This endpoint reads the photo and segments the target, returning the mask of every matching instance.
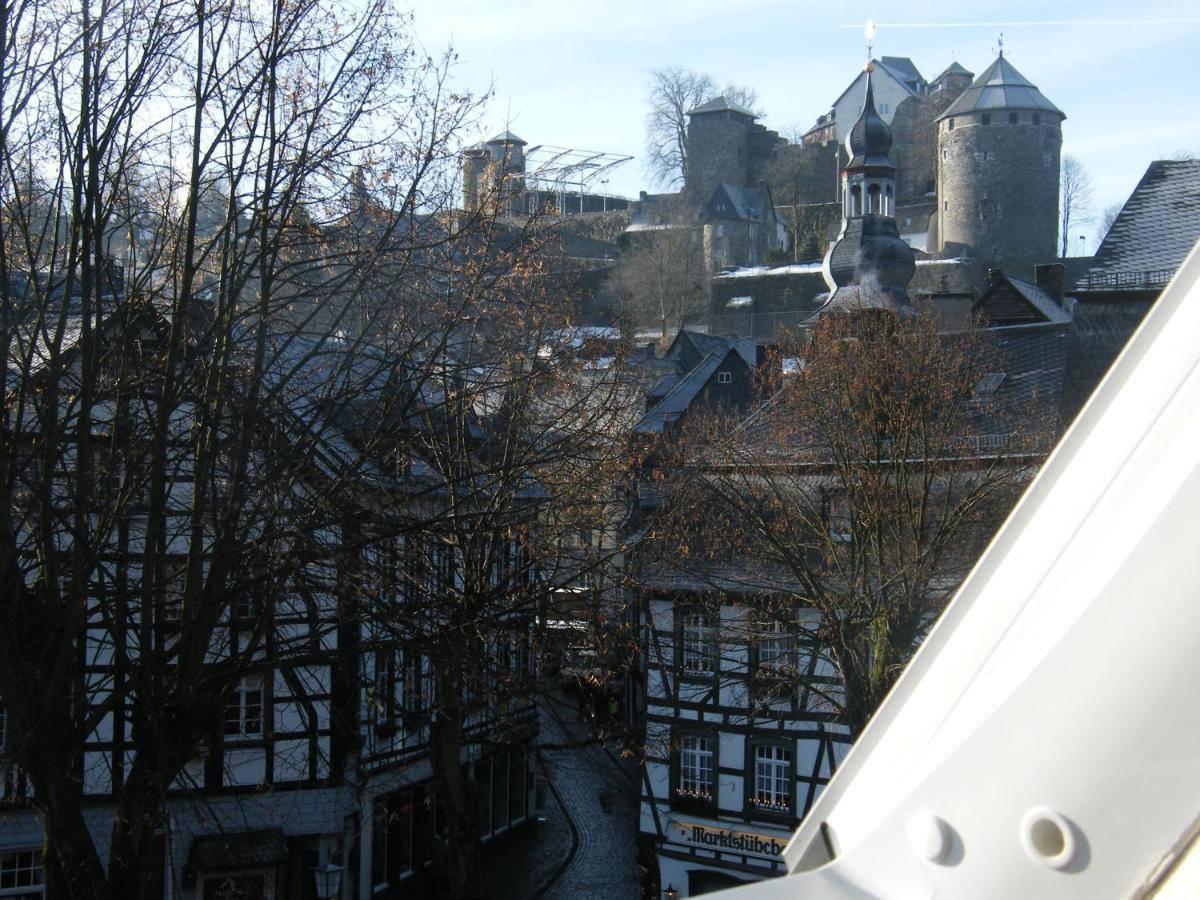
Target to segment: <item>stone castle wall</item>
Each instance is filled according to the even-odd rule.
[[[699,202],[705,202],[721,181],[738,186],[749,186],[748,145],[747,137],[752,124],[748,118],[726,111],[694,115],[688,127],[688,153],[685,191],[695,196]]]
[[[938,248],[943,255],[973,255],[989,267],[1000,268],[1018,278],[1032,280],[1034,265],[1056,259],[1061,135],[1060,117],[1052,113],[1002,109],[987,113],[975,113],[943,119],[938,126]],[[985,114],[991,121],[984,125]]]

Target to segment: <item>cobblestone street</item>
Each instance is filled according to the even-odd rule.
[[[563,900],[579,898],[602,900],[636,900],[640,893],[636,857],[636,830],[638,797],[635,766],[618,760],[604,745],[594,744],[542,751],[542,778],[547,784],[543,820],[536,836],[515,846],[501,855],[489,872],[489,895],[500,900]],[[541,712],[541,742],[551,746],[583,741],[587,735],[575,698],[556,693],[544,700]]]

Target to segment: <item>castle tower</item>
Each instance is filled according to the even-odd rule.
[[[689,120],[687,132],[687,159],[684,190],[703,203],[722,182],[741,187],[749,185],[750,134],[754,129],[756,116],[753,112],[721,96],[700,105],[687,113]]]
[[[960,95],[937,120],[938,148],[938,249],[943,256],[968,255],[1025,280],[1032,278],[1034,265],[1056,260],[1061,142],[1061,124],[1065,116],[1002,55]]]
[[[463,180],[463,205],[467,212],[475,212],[485,200],[493,195],[501,215],[514,216],[523,213],[525,164],[524,151],[527,142],[508,130],[487,141],[470,148],[462,153]]]
[[[891,129],[876,110],[871,79],[873,64],[869,63],[862,112],[846,137],[846,149],[849,161],[842,172],[843,226],[837,242],[829,249],[824,261],[824,277],[833,294],[827,309],[846,312],[877,309],[904,314],[912,310],[906,288],[915,270],[913,251],[899,236],[894,217],[896,170],[888,155],[892,142]]]

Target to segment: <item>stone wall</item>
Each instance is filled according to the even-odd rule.
[[[973,255],[989,267],[999,268],[1019,278],[1032,281],[1034,265],[1056,259],[1061,134],[1060,119],[1055,113],[1000,110],[944,118],[938,125],[939,252],[946,256]]]
[[[749,118],[729,111],[693,115],[689,124],[687,141],[688,151],[687,168],[684,191],[705,202],[721,181],[738,186],[750,186],[748,159],[749,151],[747,135],[753,123]]]

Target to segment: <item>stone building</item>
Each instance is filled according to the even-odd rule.
[[[688,112],[687,153],[684,192],[703,202],[710,197],[719,184],[725,183],[740,187],[754,186],[761,180],[777,146],[785,143],[779,135],[756,121],[757,115],[751,111],[721,96],[700,105]]]
[[[462,153],[464,209],[470,212],[480,209],[481,205],[490,202],[497,204],[499,214],[513,216],[523,211],[524,197],[525,155],[523,151],[528,142],[507,130],[471,148]]]
[[[1032,275],[1034,265],[1056,259],[1062,113],[1002,55],[937,118],[938,178],[938,252],[944,256],[970,256],[1023,278]]]

